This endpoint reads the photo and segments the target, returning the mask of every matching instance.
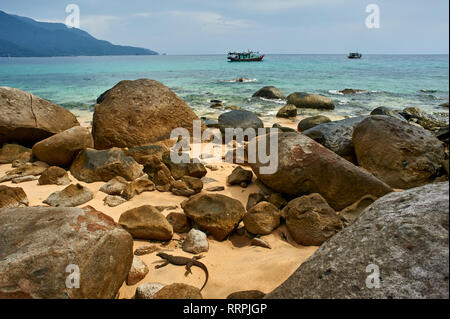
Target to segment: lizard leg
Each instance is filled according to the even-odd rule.
[[[189,276],[187,275],[192,274],[191,268],[193,264],[192,263],[188,263],[185,268],[186,268],[185,276]]]
[[[162,264],[158,265],[155,266],[155,269],[157,269],[167,266],[169,263],[169,261],[164,261]]]

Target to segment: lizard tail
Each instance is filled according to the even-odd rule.
[[[205,281],[203,285],[200,290],[201,292],[203,289],[206,285],[208,281],[209,275],[207,271],[205,271],[206,277]]]

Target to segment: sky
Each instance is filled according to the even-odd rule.
[[[0,10],[32,18],[41,21],[64,22],[68,14],[65,10],[67,5],[76,4],[80,10],[80,28],[100,39],[107,40],[115,44],[138,46],[169,54],[223,54],[229,51],[251,49],[266,53],[299,54],[322,54],[345,53],[356,51],[366,54],[449,54],[449,0],[285,0],[92,0],[0,0]],[[367,5],[376,4],[379,9],[379,28],[367,28],[366,19],[375,11],[366,12]]]

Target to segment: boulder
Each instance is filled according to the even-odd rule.
[[[242,204],[238,200],[219,194],[196,194],[186,201],[182,203],[182,207],[185,213],[199,228],[201,230],[205,231],[216,239],[220,241],[224,240],[238,225],[245,213],[245,209]]]
[[[125,229],[136,239],[145,239],[166,241],[171,239],[173,235],[173,229],[171,224],[167,220],[162,213],[152,206],[148,205],[138,207],[127,211],[122,214],[119,219],[119,223]]]
[[[253,94],[253,97],[260,97],[268,99],[285,99],[285,96],[282,91],[277,88],[273,86],[267,86],[262,88]]]
[[[83,209],[75,208],[32,207],[3,210],[0,214],[0,298],[73,299],[114,299],[127,276],[132,263],[133,255],[133,241],[130,235],[114,222],[113,219],[89,207]],[[79,273],[79,286],[76,280]]]
[[[67,172],[67,171],[62,168],[56,166],[52,166],[48,168],[41,174],[41,175],[38,180],[38,184],[41,185],[67,185],[71,183],[71,181]]]
[[[25,147],[17,144],[6,144],[1,148],[0,149],[0,164],[7,164],[12,163],[16,160],[18,160],[22,162],[23,163],[30,162],[32,159],[32,153],[31,149]]]
[[[297,115],[297,108],[295,105],[289,104],[283,107],[277,112],[276,117],[281,118],[287,118],[296,117]]]
[[[169,285],[165,286],[161,289],[154,295],[153,299],[181,299],[185,300],[190,299],[203,299],[201,293],[200,289],[196,288],[196,287],[185,284],[179,283]]]
[[[198,178],[204,177],[208,173],[204,165],[200,163],[196,163],[191,160],[189,163],[175,163],[171,160],[170,155],[170,151],[163,154],[163,162],[170,170],[172,176],[176,181],[184,176],[190,176]]]
[[[2,185],[0,185],[0,209],[7,208],[11,208],[24,207],[28,206],[29,203],[26,195],[22,188],[18,187],[17,188],[9,187]]]
[[[243,220],[246,230],[251,233],[257,235],[267,235],[280,226],[281,219],[281,215],[279,209],[272,204],[264,201],[262,201],[251,208],[244,216]]]
[[[47,204],[54,207],[75,207],[86,203],[93,199],[94,196],[91,190],[79,184],[71,184],[61,191],[57,191],[51,194],[43,203]]]
[[[110,207],[116,207],[126,202],[127,202],[127,200],[119,196],[113,195],[109,195],[104,198],[104,204]]]
[[[151,144],[149,145],[145,145],[132,148],[125,150],[126,157],[127,156],[129,156],[134,158],[137,163],[144,165],[146,163],[148,156],[156,156],[161,162],[162,158],[162,154],[170,150],[166,147],[167,146],[156,144]]]
[[[22,145],[32,146],[37,142],[75,126],[79,126],[79,123],[74,115],[70,112],[48,101],[29,93],[14,88],[0,87],[0,145],[9,142],[16,142]]]
[[[247,185],[251,184],[253,176],[253,172],[252,171],[243,169],[241,166],[237,166],[233,171],[227,178],[227,184],[230,185],[242,185],[243,183]]]
[[[171,189],[170,189],[173,194],[177,196],[184,196],[189,197],[197,193],[196,192],[196,191],[190,188],[189,187],[186,182],[185,182],[181,180],[177,180],[179,181],[174,181],[171,185]]]
[[[338,232],[344,227],[339,217],[320,194],[312,194],[297,198],[289,202],[287,206],[283,210],[282,214],[286,219],[286,225],[292,237],[298,244],[306,246],[319,246]]]
[[[145,278],[149,271],[149,269],[145,263],[138,257],[133,255],[133,259],[131,267],[126,280],[127,285],[131,286],[136,284],[140,281]]]
[[[354,147],[352,137],[354,129],[358,124],[366,118],[364,115],[359,117],[352,118],[326,123],[324,123],[302,132],[302,133],[331,150],[342,157],[356,164]]]
[[[225,134],[225,128],[241,128],[245,131],[248,127],[254,129],[256,134],[258,133],[258,128],[263,128],[264,126],[263,122],[252,112],[243,110],[236,110],[225,113],[221,114],[218,119],[219,125],[220,130],[222,134]]]
[[[203,252],[208,252],[209,248],[209,244],[205,233],[199,230],[195,229],[191,229],[187,235],[182,248],[185,252],[188,252],[194,254],[199,254]]]
[[[302,132],[312,128],[321,124],[331,122],[331,120],[327,117],[322,115],[318,115],[318,116],[309,117],[304,119],[300,121],[296,129],[300,132]]]
[[[114,147],[134,147],[168,139],[173,129],[178,128],[187,128],[192,137],[193,131],[193,121],[199,119],[189,106],[168,88],[159,82],[147,79],[141,79],[134,81],[121,81],[108,92],[101,103],[96,106],[93,118],[93,127],[92,131],[96,149],[108,149]]]
[[[170,212],[166,217],[168,221],[172,226],[175,233],[187,233],[191,229],[191,225],[189,220],[187,216],[183,213]]]
[[[405,118],[402,115],[401,116],[399,111],[393,110],[386,107],[378,107],[371,112],[370,115],[383,115],[392,117],[397,119],[401,121],[407,122]]]
[[[296,92],[291,94],[287,98],[287,104],[292,104],[299,108],[323,109],[328,110],[332,110],[335,108],[333,100],[329,98],[319,95],[300,92]]]
[[[346,88],[346,89],[339,91],[341,94],[346,95],[351,95],[363,93],[367,93],[369,91],[357,89]]]
[[[107,182],[115,177],[120,176],[129,181],[133,181],[143,174],[143,166],[139,164],[131,157],[126,156],[122,150],[117,148],[111,148],[113,149],[99,151],[92,149],[86,149],[81,151],[74,160],[70,168],[72,175],[78,180],[90,183],[102,181]]]
[[[65,131],[54,135],[35,144],[32,150],[35,157],[42,161],[54,166],[68,167],[72,162],[79,151],[84,149],[93,147],[93,139],[91,133],[86,127],[76,126]]]
[[[441,104],[438,106],[445,107],[449,108],[449,102],[446,102]]]
[[[100,188],[100,191],[105,193],[109,195],[121,195],[123,191],[124,191],[128,184],[127,180],[123,177],[117,176],[110,180]]]
[[[389,185],[394,188],[406,189],[426,184],[432,181],[438,174],[442,166],[442,162],[444,159],[444,145],[433,134],[426,130],[395,119],[391,117],[383,116],[371,116],[356,126],[353,134],[353,138],[358,164]]]
[[[372,195],[377,198],[382,196],[392,191],[390,187],[365,171],[357,167],[308,137],[297,133],[280,133],[278,137],[278,164],[277,171],[272,174],[260,174],[260,168],[267,165],[258,161],[250,165],[254,172],[263,183],[276,192],[295,197],[313,193],[318,193],[322,195],[332,208],[338,211],[352,204],[365,195]],[[266,136],[260,136],[250,142],[257,145],[260,138],[275,138],[275,135],[271,134]]]
[[[378,200],[366,209],[360,218],[326,242],[306,261],[297,269],[295,273],[279,287],[267,295],[267,299],[332,299],[388,299],[449,298],[449,239],[448,235],[449,223],[449,183],[432,184],[402,192],[392,193]]]
[[[297,132],[297,130],[293,129],[293,128],[281,126],[280,124],[276,123],[274,123],[272,127],[273,128],[279,129],[280,131],[285,132]],[[269,132],[268,128],[266,132],[269,133]]]
[[[402,110],[401,114],[404,118],[410,122],[418,124],[424,128],[428,130],[434,130],[439,128],[448,126],[448,122],[447,122],[427,113],[416,107],[409,107]]]
[[[144,283],[140,285],[136,288],[136,289],[135,299],[153,299],[156,293],[164,287],[166,285],[159,283]]]

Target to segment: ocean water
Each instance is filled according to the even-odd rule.
[[[249,110],[258,112],[262,116],[274,116],[285,101],[268,101],[258,98],[252,98],[252,94],[262,87],[270,85],[276,86],[286,94],[298,91],[321,94],[332,98],[336,103],[336,109],[332,111],[301,110],[300,114],[306,115],[323,114],[350,116],[367,114],[376,107],[383,106],[396,109],[412,106],[417,106],[428,112],[438,114],[448,119],[448,110],[438,105],[449,101],[449,55],[366,55],[360,60],[350,60],[344,55],[267,55],[262,63],[228,63],[225,55],[209,55],[207,56],[138,56],[27,58],[0,58],[0,86],[9,86],[28,91],[69,109],[76,113],[93,111],[96,98],[103,92],[122,80],[129,79],[150,78],[164,83],[183,99],[200,115],[214,117],[222,112],[210,108],[210,101],[215,99],[224,101],[226,105],[237,105]],[[346,88],[360,89],[368,92],[349,96],[341,95],[338,91]],[[233,81],[238,78],[248,78],[245,83]]]

